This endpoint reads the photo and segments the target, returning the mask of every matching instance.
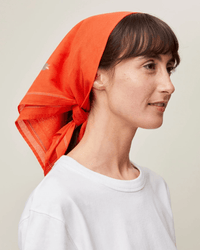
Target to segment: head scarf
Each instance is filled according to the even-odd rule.
[[[93,16],[86,19],[77,24],[64,38],[50,57],[26,94],[18,106],[19,116],[15,123],[19,131],[34,153],[43,169],[45,175],[50,171],[53,165],[66,151],[69,145],[71,138],[76,127],[82,124],[78,138],[78,142],[83,137],[87,122],[88,114],[90,110],[90,102],[89,97],[95,78],[99,63],[107,42],[109,35],[120,20],[132,12],[117,12]],[[65,118],[69,111],[73,113],[71,121],[67,123]]]

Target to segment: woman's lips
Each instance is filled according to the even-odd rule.
[[[151,103],[147,104],[149,105],[156,108],[158,111],[163,112],[164,112],[166,107],[167,103],[163,102],[157,102],[155,103]]]

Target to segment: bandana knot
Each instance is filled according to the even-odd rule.
[[[87,120],[89,112],[85,111],[81,108],[80,109],[79,105],[75,105],[72,110],[73,110],[73,119],[76,125],[78,126],[85,122]]]

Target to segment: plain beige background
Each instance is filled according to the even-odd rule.
[[[1,94],[1,124],[1,150],[0,165],[1,169],[0,192],[1,196],[0,215],[0,248],[6,250],[18,250],[17,237],[18,223],[27,198],[35,187],[43,178],[43,173],[33,154],[20,135],[15,127],[14,122],[18,115],[17,106],[50,55],[67,32],[78,22],[88,16],[101,13],[126,10],[144,12],[152,14],[167,22],[175,32],[180,42],[180,54],[182,61],[176,72],[171,76],[176,89],[164,115],[164,123],[161,128],[154,130],[145,130],[139,129],[132,145],[130,158],[136,163],[150,168],[158,173],[167,181],[171,193],[172,207],[174,215],[177,244],[179,250],[200,250],[199,236],[200,232],[200,115],[199,107],[200,81],[200,1],[152,0],[137,1],[129,0],[72,0],[0,0],[0,28]]]

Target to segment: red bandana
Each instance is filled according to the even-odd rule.
[[[42,167],[45,175],[50,171],[53,165],[66,151],[68,147],[75,128],[82,124],[78,139],[78,143],[83,136],[86,127],[88,114],[90,110],[90,102],[89,97],[94,81],[100,60],[106,45],[109,35],[120,20],[132,12],[117,12],[115,13],[104,14],[90,17],[77,24],[64,38],[51,56],[19,105],[18,110],[20,114],[15,123],[19,131],[34,153]],[[66,116],[71,109],[73,113],[72,120],[66,124]]]

